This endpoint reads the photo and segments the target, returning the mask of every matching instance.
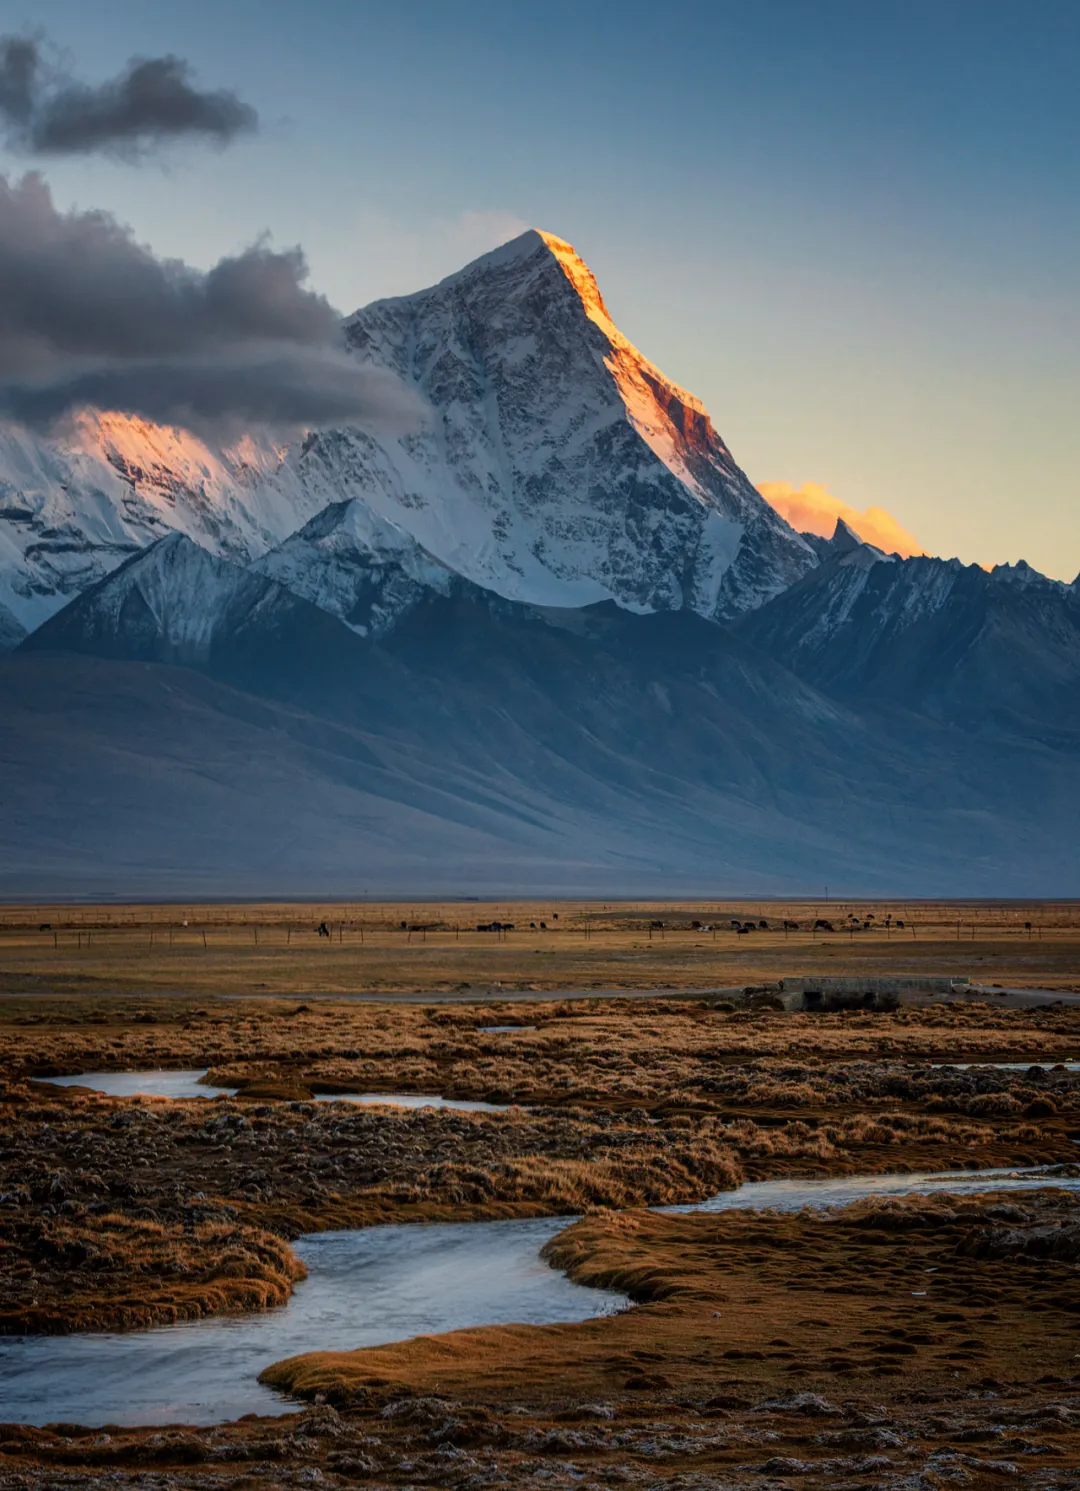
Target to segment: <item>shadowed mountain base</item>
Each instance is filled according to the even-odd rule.
[[[634,615],[608,604],[572,611],[523,607],[461,582],[446,595],[429,593],[379,642],[365,637],[277,584],[222,562],[175,536],[120,568],[0,661],[0,754],[5,780],[0,837],[7,869],[0,888],[29,894],[322,895],[346,892],[644,894],[732,889],[752,894],[818,885],[922,894],[1061,892],[1073,883],[1079,815],[1073,755],[1024,738],[983,738],[891,706],[859,710],[828,699],[728,631],[689,612]]]

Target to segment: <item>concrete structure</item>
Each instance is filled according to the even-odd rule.
[[[862,1002],[869,1008],[880,1007],[882,1002],[901,1002],[910,995],[942,995],[982,993],[981,986],[974,984],[966,977],[908,977],[807,975],[785,978],[767,991],[776,995],[788,1010],[810,1009],[827,1007],[834,1002],[851,1008]]]

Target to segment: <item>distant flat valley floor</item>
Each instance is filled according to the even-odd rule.
[[[463,997],[564,992],[728,989],[804,974],[960,978],[1010,988],[1080,992],[1080,902],[770,902],[518,902],[85,905],[8,906],[0,909],[0,991],[416,995]],[[514,930],[477,931],[497,922]]]

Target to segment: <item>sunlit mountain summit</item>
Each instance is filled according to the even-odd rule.
[[[0,434],[0,477],[9,496],[0,510],[0,602],[21,627],[31,629],[72,595],[172,528],[184,532],[215,554],[240,561],[258,558],[332,501],[356,500],[458,573],[507,597],[534,603],[575,605],[608,598],[636,608],[691,609],[713,618],[735,615],[780,592],[815,563],[814,551],[758,494],[717,434],[699,400],[667,379],[615,328],[591,271],[568,243],[550,234],[530,230],[426,291],[369,305],[346,320],[345,335],[355,356],[390,369],[422,396],[427,412],[418,431],[398,437],[350,429],[323,432],[290,449],[254,434],[234,450],[212,451],[193,436],[113,414],[84,416],[75,434],[53,442],[9,425]]]

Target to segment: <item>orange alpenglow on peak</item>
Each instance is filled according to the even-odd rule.
[[[593,272],[569,242],[553,234],[534,228],[515,241],[525,249],[539,239],[553,256],[580,301],[587,317],[602,332],[611,349],[603,361],[616,381],[631,423],[657,456],[674,469],[692,490],[697,490],[696,481],[683,462],[685,451],[717,452],[727,456],[729,452],[712,425],[704,405],[696,396],[670,380],[629,341],[612,321]]]
[[[198,436],[182,428],[154,422],[135,415],[109,410],[83,409],[74,417],[70,438],[72,446],[88,454],[102,454],[111,460],[115,455],[130,468],[147,473],[157,469],[193,480],[219,478],[225,475],[224,465],[236,462],[271,473],[286,456],[286,447],[275,445],[268,439],[258,443],[247,434],[224,449],[213,450]]]
[[[707,412],[698,398],[666,377],[619,330],[613,322],[592,270],[568,241],[550,232],[533,228],[498,247],[450,277],[446,284],[473,272],[479,267],[528,258],[543,245],[557,262],[588,317],[602,332],[612,346],[613,362],[609,362],[609,369],[619,377],[617,364],[634,367],[638,378],[643,378],[665,400],[681,404],[701,421],[708,425]],[[709,425],[709,437],[720,449],[727,449]]]
[[[605,329],[615,329],[593,273],[571,244],[556,235],[538,229],[533,231],[544,243],[556,259],[588,310],[593,319],[602,319],[606,324]]]
[[[797,531],[831,539],[839,518],[863,541],[891,554],[895,553],[904,558],[924,555],[925,551],[914,538],[896,519],[879,507],[872,506],[861,512],[841,501],[817,483],[809,482],[797,489],[787,482],[761,482],[756,487],[768,503]]]

